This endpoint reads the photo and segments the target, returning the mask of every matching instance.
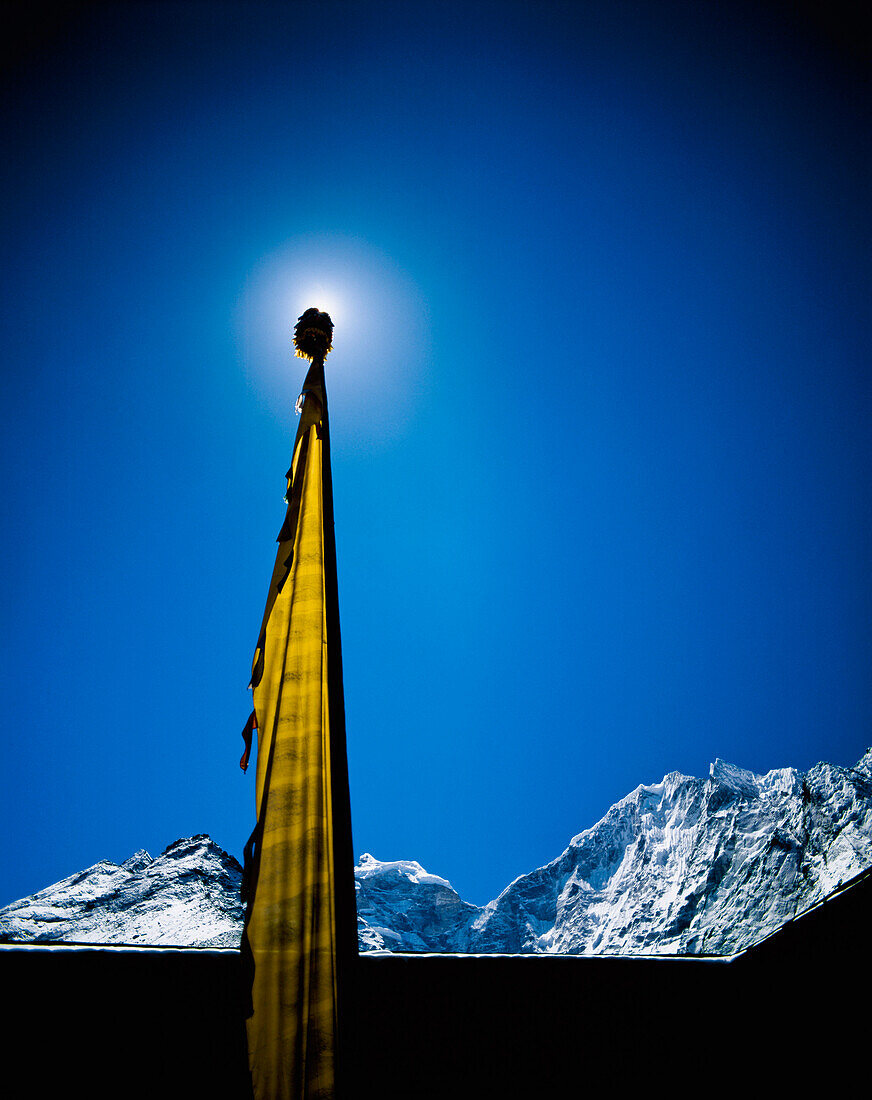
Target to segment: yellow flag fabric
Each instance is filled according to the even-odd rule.
[[[252,1084],[256,1100],[334,1097],[338,1022],[334,828],[331,767],[331,727],[328,648],[328,578],[325,584],[324,458],[326,406],[322,363],[315,362],[303,387],[305,398],[288,478],[288,513],[280,535],[278,553],[253,666],[252,683],[258,742],[256,778],[257,854],[251,872],[245,934],[252,964],[251,1013],[246,1025]],[[327,557],[332,549],[332,525],[327,544]]]

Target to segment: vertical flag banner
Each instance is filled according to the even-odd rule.
[[[328,315],[311,308],[301,316],[294,332],[297,354],[312,361],[297,406],[300,417],[287,484],[287,513],[277,540],[279,546],[252,668],[253,712],[244,730],[245,750],[240,766],[247,769],[252,737],[257,734],[256,791],[257,824],[246,849],[244,954],[251,972],[251,995],[246,1026],[252,1085],[256,1100],[341,1096],[342,1051],[346,1048],[350,972],[357,955],[356,922],[332,498],[332,485],[324,360],[332,345],[332,323]]]

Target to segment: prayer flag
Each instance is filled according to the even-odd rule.
[[[246,750],[240,765],[246,769],[253,732],[257,734],[256,792],[257,824],[246,850],[244,953],[251,969],[251,998],[246,1026],[254,1100],[337,1097],[340,1039],[348,1015],[339,1010],[348,994],[349,971],[357,954],[356,921],[345,734],[328,422],[323,360],[331,347],[332,323],[326,314],[307,309],[294,331],[298,353],[312,360],[298,404],[301,414],[287,484],[287,513],[277,541],[279,546],[252,668],[253,711],[245,730]]]

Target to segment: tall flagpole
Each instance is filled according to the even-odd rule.
[[[255,1100],[325,1100],[346,1094],[351,986],[357,955],[356,922],[329,432],[324,362],[332,346],[333,325],[328,315],[310,308],[298,319],[294,341],[298,355],[311,363],[297,406],[300,417],[291,466],[287,474],[287,509],[252,668],[253,710],[243,734],[246,747],[240,766],[247,768],[253,733],[257,731],[257,824],[246,848],[245,896],[247,907],[242,949],[251,983],[246,1034]]]

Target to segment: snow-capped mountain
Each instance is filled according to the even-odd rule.
[[[244,908],[240,899],[241,868],[237,861],[213,843],[209,837],[202,834],[174,842],[156,859],[142,849],[120,865],[104,860],[0,911],[0,941],[25,942],[60,942],[207,947],[239,947]]]
[[[481,912],[480,908],[462,900],[445,879],[429,874],[415,861],[382,862],[365,853],[355,870],[358,923],[358,939],[360,950],[384,950],[443,952],[468,950],[471,924]]]
[[[463,901],[444,878],[428,873],[415,861],[382,862],[366,853],[355,869],[360,950],[553,954],[650,953],[732,954],[757,941],[872,866],[872,748],[851,769],[820,763],[804,774],[788,767],[757,775],[717,759],[705,780],[672,772],[656,784],[642,785],[615,804],[597,824],[576,836],[558,859],[515,880],[483,909]],[[239,864],[204,835],[174,842],[158,859],[140,851],[120,865],[105,861],[0,911],[0,940],[36,942],[58,941],[195,946],[239,946],[242,924]]]
[[[803,774],[787,767],[761,776],[716,759],[706,780],[671,772],[659,784],[641,785],[613,806],[599,823],[576,836],[557,859],[517,879],[481,910],[464,903],[445,880],[429,875],[416,863],[382,863],[366,855],[357,870],[360,949],[383,950],[578,954],[649,953],[731,954],[750,946],[872,865],[872,753],[870,749],[852,770],[822,763]]]
[[[660,783],[641,786],[613,806],[599,823],[574,838],[559,858],[512,883],[473,920],[469,950],[547,953],[654,953],[731,954],[750,946],[872,865],[872,749],[851,770],[820,763],[804,775],[789,767],[758,776],[717,759],[705,781],[671,772]]]

